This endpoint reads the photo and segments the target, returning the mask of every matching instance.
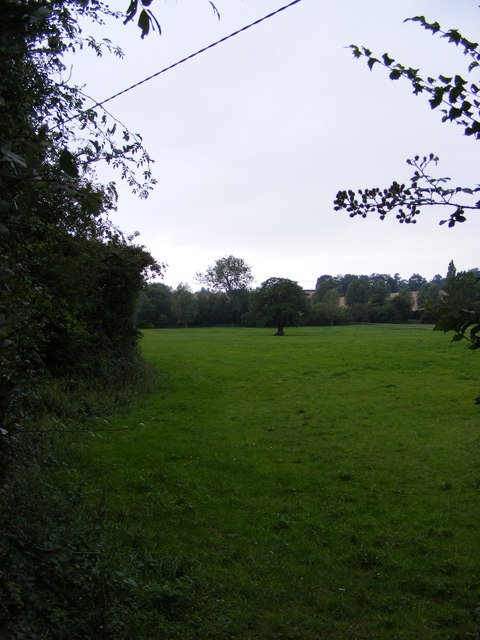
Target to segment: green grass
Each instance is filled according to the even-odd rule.
[[[100,500],[124,550],[143,549],[162,558],[188,583],[189,596],[165,618],[161,633],[150,626],[136,638],[214,639],[437,639],[472,638],[475,627],[474,613],[479,601],[480,580],[479,529],[479,408],[473,401],[480,391],[477,355],[424,326],[359,326],[289,329],[285,338],[272,337],[272,330],[250,329],[146,330],[142,343],[145,358],[159,371],[155,391],[144,396],[129,412],[92,426],[93,435],[76,442],[76,482],[83,482],[92,505]]]

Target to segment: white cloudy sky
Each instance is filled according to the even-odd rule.
[[[347,45],[353,43],[366,45],[378,54],[387,52],[401,62],[424,70],[426,75],[467,69],[462,53],[405,18],[420,14],[439,21],[443,27],[458,27],[468,38],[478,37],[480,13],[477,0],[303,0],[299,4],[110,103],[108,109],[132,130],[140,132],[155,163],[156,190],[145,202],[129,194],[127,185],[119,185],[120,200],[115,222],[126,232],[140,231],[140,240],[158,260],[169,264],[163,281],[172,286],[184,281],[196,288],[195,275],[223,255],[234,254],[250,263],[257,284],[271,276],[288,277],[311,289],[320,274],[400,273],[405,278],[417,271],[426,277],[445,272],[451,258],[460,270],[480,266],[477,252],[480,218],[451,229],[437,226],[442,214],[427,210],[415,226],[400,225],[395,221],[350,219],[347,214],[334,212],[332,203],[338,189],[386,185],[410,175],[404,160],[417,154],[437,153],[441,161],[437,171],[463,184],[476,184],[479,143],[462,135],[461,127],[441,123],[440,114],[430,111],[426,98],[413,96],[406,81],[391,82],[379,66],[370,73],[364,61],[355,61]],[[73,79],[99,101],[285,4],[288,0],[214,0],[222,19],[217,21],[207,0],[154,0],[151,6],[162,25],[162,37],[154,33],[142,41],[136,26],[111,25],[105,34],[125,49],[125,60],[87,55],[75,57]],[[117,0],[116,7],[125,8],[128,0]]]

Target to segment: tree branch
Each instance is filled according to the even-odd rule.
[[[451,180],[445,177],[437,178],[427,174],[427,169],[432,163],[437,164],[439,158],[432,154],[421,159],[418,155],[406,162],[415,169],[409,186],[394,181],[389,187],[382,189],[378,187],[359,189],[356,193],[352,190],[341,190],[337,192],[334,204],[334,211],[345,210],[352,217],[360,216],[365,219],[368,214],[377,213],[382,221],[390,212],[396,212],[396,218],[400,223],[415,224],[416,218],[422,211],[423,207],[439,206],[453,209],[448,218],[440,220],[439,225],[447,224],[451,227],[466,220],[465,211],[480,210],[480,200],[473,203],[463,201],[457,197],[463,194],[471,197],[475,194],[480,192],[480,185],[473,187],[455,187],[451,188],[444,186]]]

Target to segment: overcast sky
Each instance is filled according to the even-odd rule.
[[[461,127],[441,123],[441,114],[430,111],[426,97],[414,97],[407,81],[392,82],[378,65],[371,73],[363,60],[355,60],[347,46],[352,43],[367,46],[380,55],[386,52],[401,62],[423,70],[425,75],[466,71],[466,59],[455,47],[404,19],[418,14],[439,22],[445,28],[456,27],[474,41],[479,35],[479,0],[303,0],[297,5],[115,100],[107,108],[134,132],[139,132],[155,163],[156,189],[146,201],[130,195],[127,185],[119,184],[120,201],[113,221],[126,232],[140,231],[139,241],[160,261],[168,263],[163,282],[174,287],[181,281],[198,288],[194,275],[224,255],[233,254],[249,262],[257,284],[271,276],[288,277],[311,289],[321,274],[399,273],[406,278],[417,272],[429,278],[438,273],[445,274],[452,258],[459,270],[480,266],[478,251],[480,217],[471,215],[468,222],[451,229],[437,226],[443,212],[425,211],[416,225],[400,225],[394,220],[363,220],[333,211],[333,201],[338,189],[388,185],[393,179],[408,180],[407,158],[434,152],[440,157],[438,172],[463,185],[477,184],[480,143],[463,136]],[[162,36],[152,33],[142,41],[137,26],[109,25],[105,33],[125,50],[124,60],[83,54],[75,57],[73,80],[99,101],[285,4],[287,0],[214,0],[222,19],[217,21],[207,0],[154,0],[151,7],[162,26]],[[128,0],[117,0],[116,7],[125,8]],[[100,169],[99,178],[111,177]]]

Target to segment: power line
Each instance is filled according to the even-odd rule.
[[[107,103],[153,79],[170,70],[205,52],[251,28],[299,3],[302,0],[293,0],[291,2],[243,27],[216,41],[155,73],[136,83],[97,103],[84,111],[90,111]]]

